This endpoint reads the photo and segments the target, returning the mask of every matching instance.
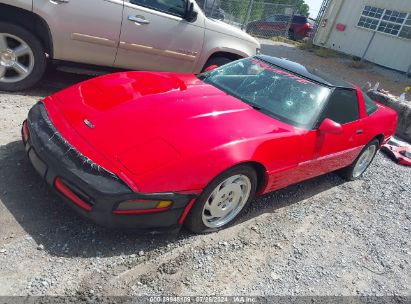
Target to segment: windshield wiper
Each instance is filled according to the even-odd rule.
[[[247,104],[249,104],[252,108],[256,110],[261,111],[262,108],[258,105],[254,103],[247,102]]]

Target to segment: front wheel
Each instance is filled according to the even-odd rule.
[[[372,162],[380,145],[379,141],[376,138],[369,143],[365,146],[359,155],[353,163],[349,166],[339,171],[340,175],[344,178],[351,181],[358,179],[363,175],[369,166]]]
[[[32,86],[42,78],[46,67],[46,55],[43,47],[39,40],[32,34],[24,28],[10,23],[0,22],[0,90],[7,91],[16,91],[26,89]]]
[[[212,181],[205,189],[195,203],[188,216],[184,224],[191,231],[195,233],[203,233],[212,232],[227,227],[235,221],[238,217],[242,210],[246,209],[249,204],[255,195],[257,184],[257,176],[255,170],[248,166],[238,166],[224,172]]]

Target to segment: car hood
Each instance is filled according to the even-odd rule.
[[[126,72],[96,78],[64,90],[44,100],[51,119],[66,138],[70,142],[77,148],[75,142],[71,142],[69,128],[108,159],[121,165],[135,175],[143,174],[169,162],[194,156],[236,141],[260,136],[275,131],[279,133],[286,130],[288,125],[275,120],[255,110],[245,103],[200,80],[194,75],[181,75],[170,73]],[[94,155],[87,155],[92,161]]]

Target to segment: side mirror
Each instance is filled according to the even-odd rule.
[[[187,1],[187,7],[186,12],[184,18],[184,19],[190,22],[195,20],[197,17],[198,13],[195,11],[194,10],[194,4],[188,0]]]
[[[219,67],[216,65],[211,65],[205,69],[204,68],[204,72],[208,72],[213,70]]]
[[[321,124],[319,128],[319,131],[323,134],[333,134],[338,135],[343,133],[343,129],[341,125],[332,120],[328,118],[326,118]]]
[[[220,8],[218,8],[216,12],[216,17],[214,17],[218,20],[224,21],[225,17],[225,12]]]

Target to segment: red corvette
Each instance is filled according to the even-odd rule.
[[[41,101],[31,109],[22,129],[23,140],[30,160],[36,170],[79,213],[100,225],[155,230],[174,230],[184,225],[192,231],[198,233],[214,231],[232,224],[254,197],[338,169],[349,180],[359,178],[371,163],[379,147],[395,133],[397,120],[395,112],[372,101],[355,86],[286,60],[265,56],[256,56],[231,63],[199,75],[183,75],[171,73],[127,72],[99,77],[71,87]]]

